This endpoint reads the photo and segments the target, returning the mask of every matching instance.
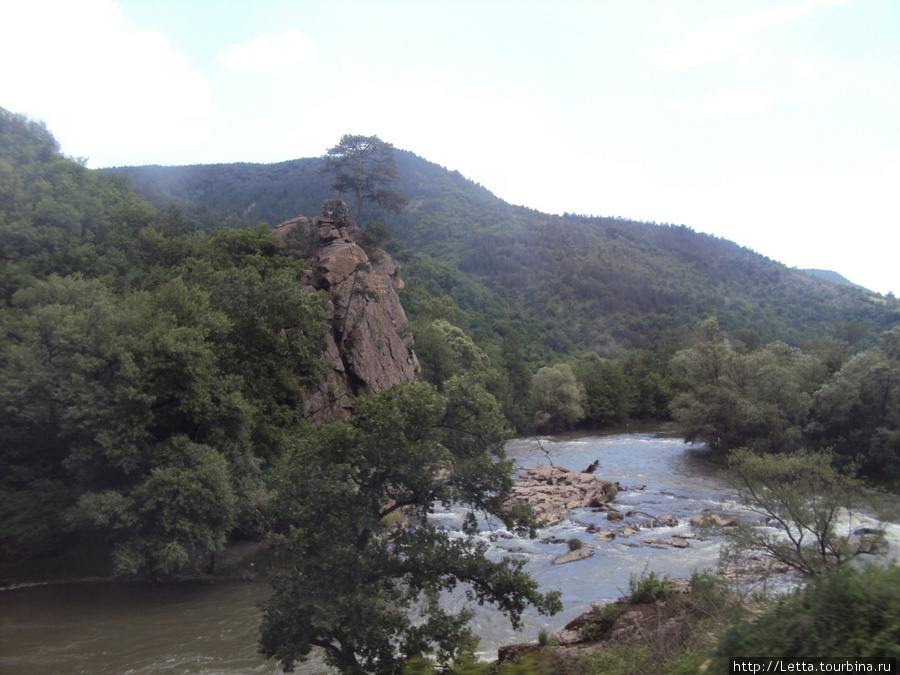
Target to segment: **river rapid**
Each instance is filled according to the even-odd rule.
[[[595,603],[612,600],[628,592],[629,577],[650,571],[677,577],[689,577],[692,571],[716,567],[721,542],[701,535],[689,540],[688,548],[657,547],[640,542],[647,537],[666,538],[691,531],[689,518],[708,508],[733,512],[745,511],[703,455],[674,436],[648,432],[572,435],[541,439],[518,439],[508,442],[507,452],[522,468],[549,463],[579,471],[598,459],[597,477],[626,486],[614,503],[621,512],[638,511],[653,515],[673,514],[678,520],[677,526],[641,530],[639,534],[607,542],[596,541],[588,526],[611,529],[605,515],[581,508],[555,526],[542,529],[535,541],[512,536],[498,523],[484,523],[480,536],[491,548],[491,556],[511,555],[526,561],[525,567],[545,591],[560,590],[565,610],[554,618],[527,613],[523,629],[513,632],[507,619],[490,608],[478,608],[473,628],[480,637],[483,656],[492,659],[501,645],[536,640],[540,630],[554,632]],[[259,612],[256,605],[270,592],[264,579],[207,586],[133,587],[98,583],[43,586],[0,592],[0,673],[125,673],[132,675],[157,673],[272,674],[281,672],[276,664],[255,653]],[[568,550],[566,543],[541,543],[541,539],[568,539],[575,536],[593,547],[594,556],[572,563],[554,566],[551,561]],[[462,512],[451,510],[434,515],[435,522],[457,532],[462,521]],[[328,673],[320,663],[312,662],[296,668],[298,673]],[[892,525],[887,528],[894,556],[900,540],[900,527]],[[460,605],[466,601],[461,595],[447,598],[449,605]],[[860,515],[853,526],[871,521]]]

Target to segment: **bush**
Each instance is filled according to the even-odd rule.
[[[629,580],[630,600],[630,604],[643,604],[653,602],[667,598],[671,592],[671,588],[668,575],[662,576],[657,576],[655,572],[649,572],[649,575],[646,571],[639,576],[632,573]]]
[[[584,658],[584,674],[589,675],[627,675],[657,672],[658,661],[649,648],[644,645],[616,645],[609,648],[595,652]]]
[[[883,658],[900,656],[900,567],[892,563],[889,567],[872,567],[862,570],[844,566],[814,579],[806,586],[777,600],[761,614],[747,616],[736,622],[720,637],[717,652],[718,664],[723,673],[727,668],[728,658],[738,655],[743,657],[764,656],[799,658],[829,657],[840,658],[874,657]]]
[[[570,538],[567,542],[568,547],[570,551],[574,551],[579,550],[583,548],[583,543],[580,539],[574,538]]]
[[[588,621],[582,625],[580,629],[583,639],[589,641],[598,641],[604,639],[609,636],[618,619],[628,607],[624,604],[620,603],[611,603],[601,607],[594,606]]]
[[[713,526],[727,541],[727,552],[736,557],[766,554],[804,576],[812,576],[840,566],[864,553],[878,549],[882,542],[880,535],[866,535],[859,541],[844,535],[838,529],[835,514],[845,509],[852,510],[865,503],[865,491],[859,481],[834,469],[830,452],[758,456],[742,448],[732,453],[725,476],[736,490],[742,501],[751,505],[753,511],[780,525],[782,530],[776,532],[759,524],[738,521],[729,526]]]
[[[602,488],[602,490],[608,501],[613,501],[617,498],[618,490],[616,484],[612,483],[605,483]]]

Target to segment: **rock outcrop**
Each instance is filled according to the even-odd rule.
[[[518,478],[510,496],[509,502],[523,501],[531,506],[538,520],[543,521],[544,525],[552,525],[558,523],[575,508],[588,507],[602,508],[612,500],[616,492],[615,484],[600,480],[590,473],[552,466],[539,466],[527,470]]]
[[[557,565],[573,562],[587,558],[594,555],[594,551],[586,546],[578,549],[568,551],[568,552],[558,556],[552,561],[552,564]]]
[[[330,364],[329,372],[316,388],[306,394],[306,415],[314,421],[345,418],[351,413],[351,396],[377,392],[414,379],[420,368],[407,327],[408,321],[397,294],[403,287],[398,264],[380,249],[364,246],[365,236],[350,220],[347,206],[340,198],[324,201],[321,217],[316,218],[298,217],[282,223],[272,233],[290,246],[302,250],[310,265],[302,278],[305,290],[327,292],[331,327],[325,358]]]

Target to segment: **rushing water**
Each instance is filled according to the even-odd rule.
[[[675,438],[651,433],[569,436],[543,440],[525,439],[511,441],[506,449],[521,467],[548,463],[546,450],[555,465],[578,470],[599,459],[598,477],[627,486],[616,498],[617,508],[655,515],[672,514],[678,518],[678,526],[644,530],[634,537],[598,542],[586,527],[593,522],[599,529],[609,529],[604,514],[582,508],[557,525],[541,531],[537,541],[512,537],[498,524],[485,523],[481,537],[492,546],[492,556],[511,555],[526,560],[526,568],[545,590],[560,590],[565,607],[563,614],[548,618],[528,613],[523,629],[513,632],[507,619],[495,611],[479,607],[474,623],[485,657],[492,657],[500,645],[535,640],[541,628],[553,632],[597,602],[614,599],[626,593],[631,575],[649,571],[687,577],[691,571],[715,566],[720,542],[710,538],[694,538],[687,549],[656,548],[639,543],[645,536],[666,537],[691,530],[687,520],[707,507],[739,512],[741,508],[703,456]],[[269,592],[265,580],[208,586],[132,587],[103,584],[49,585],[0,593],[0,673],[124,673],[138,675],[155,673],[266,674],[281,672],[276,665],[255,653],[259,612],[256,605]],[[541,543],[541,537],[564,539],[576,537],[593,546],[595,555],[582,561],[552,566],[552,559],[568,550],[566,544]],[[455,531],[461,523],[461,514],[453,510],[435,515],[435,521]],[[307,664],[296,671],[304,673],[323,672],[321,665]],[[462,598],[454,597],[447,602],[458,605]],[[889,532],[895,538],[897,529],[894,525]]]

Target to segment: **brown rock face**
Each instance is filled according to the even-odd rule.
[[[306,415],[316,421],[347,417],[351,410],[351,397],[360,394],[371,394],[414,379],[420,368],[413,350],[412,336],[405,330],[408,322],[397,293],[403,288],[398,264],[384,252],[377,249],[368,253],[362,248],[363,233],[350,223],[346,205],[339,198],[324,202],[322,217],[311,219],[300,216],[281,224],[273,230],[274,234],[290,245],[296,245],[307,253],[309,267],[304,275],[303,286],[306,290],[323,291],[328,294],[332,330],[325,356],[333,368],[315,390],[306,394]]]

